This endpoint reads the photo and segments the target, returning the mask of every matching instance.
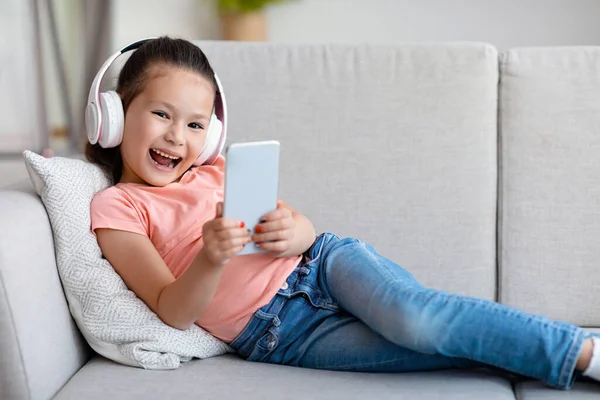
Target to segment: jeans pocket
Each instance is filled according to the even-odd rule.
[[[267,330],[263,336],[258,339],[256,343],[252,352],[248,358],[249,361],[256,361],[261,362],[265,360],[277,347],[279,343],[280,331],[279,326],[273,326]]]
[[[311,268],[321,262],[323,250],[328,243],[333,240],[340,240],[338,236],[332,233],[324,232],[317,236],[317,237],[311,246],[303,255],[303,263],[307,268]]]
[[[339,311],[339,305],[331,297],[326,295],[319,289],[313,287],[308,290],[300,290],[292,293],[292,298],[304,301],[310,313],[314,312],[314,309],[320,309],[332,311]]]

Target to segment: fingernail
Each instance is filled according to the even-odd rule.
[[[240,224],[240,228],[243,228],[245,225],[246,224],[242,221]]]
[[[258,233],[262,232],[262,227],[259,225],[258,224],[255,228],[255,232]]]

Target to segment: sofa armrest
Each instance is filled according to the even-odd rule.
[[[16,190],[0,190],[0,339],[0,399],[47,399],[52,397],[89,358],[90,352],[71,317],[57,271],[52,232],[46,211],[40,199],[29,185]]]

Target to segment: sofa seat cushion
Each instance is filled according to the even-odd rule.
[[[518,400],[596,400],[600,398],[600,384],[592,382],[576,382],[576,383],[571,390],[567,391],[556,390],[548,388],[538,382],[529,381],[516,384],[515,389]]]
[[[502,377],[488,371],[460,371],[452,370],[421,373],[391,374],[376,374],[323,371],[248,362],[240,359],[233,354],[202,360],[196,360],[183,364],[178,370],[164,371],[150,371],[121,365],[100,357],[94,358],[75,375],[57,396],[55,400],[74,399],[148,399],[275,399],[360,399],[373,398],[377,399],[462,400],[495,400],[514,399],[511,383]]]

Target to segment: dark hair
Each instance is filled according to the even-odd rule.
[[[144,89],[147,81],[150,68],[156,65],[174,66],[196,72],[211,82],[215,90],[216,96],[217,85],[212,68],[207,58],[200,48],[186,40],[170,38],[165,36],[147,41],[132,53],[120,72],[116,90],[121,98],[125,114],[130,104]],[[88,161],[97,164],[111,177],[114,185],[119,182],[122,174],[123,164],[119,146],[112,148],[103,148],[98,144],[93,145],[87,142],[85,153]]]

